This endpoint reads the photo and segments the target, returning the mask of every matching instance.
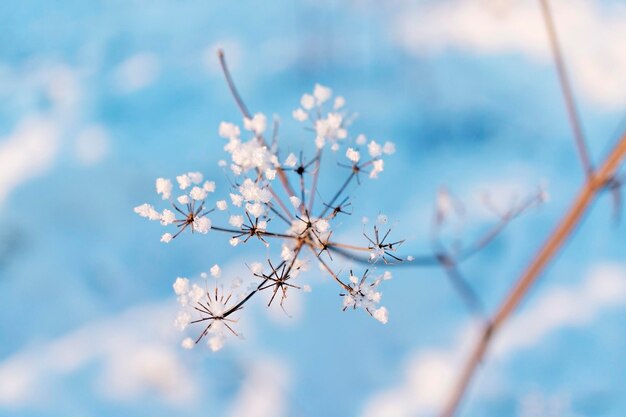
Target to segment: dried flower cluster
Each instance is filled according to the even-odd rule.
[[[371,232],[362,234],[363,246],[337,242],[333,238],[334,224],[337,217],[350,215],[352,206],[350,195],[352,188],[366,179],[376,179],[384,169],[384,157],[395,152],[394,143],[369,140],[363,135],[351,136],[348,129],[355,116],[346,110],[344,97],[333,97],[332,89],[317,84],[311,94],[304,94],[292,115],[295,120],[303,124],[314,145],[314,155],[308,160],[303,152],[284,154],[278,142],[277,122],[273,123],[270,142],[266,139],[268,124],[266,116],[260,113],[251,115],[241,100],[222,58],[222,65],[229,85],[244,117],[242,126],[228,122],[221,122],[218,132],[225,142],[224,149],[230,156],[230,161],[218,161],[230,178],[231,185],[226,194],[215,198],[216,186],[213,181],[206,181],[200,172],[190,172],[177,176],[175,181],[163,178],[156,179],[156,191],[167,204],[160,211],[148,203],[135,208],[136,213],[150,220],[159,222],[169,230],[160,237],[162,242],[169,243],[186,232],[206,234],[216,232],[225,234],[230,245],[256,244],[270,255],[265,265],[250,263],[250,282],[246,284],[237,281],[227,287],[217,280],[213,286],[208,283],[209,274],[201,274],[205,280],[203,285],[193,284],[186,278],[176,278],[174,289],[182,308],[174,323],[182,330],[192,323],[200,326],[200,333],[195,339],[185,338],[182,344],[184,348],[191,348],[206,336],[210,348],[215,351],[221,348],[227,335],[239,335],[234,327],[236,315],[257,292],[268,291],[272,294],[268,306],[276,302],[281,307],[291,291],[309,291],[309,287],[298,282],[298,275],[315,262],[340,286],[344,310],[361,308],[382,324],[388,321],[388,309],[379,305],[381,299],[380,284],[392,277],[389,271],[372,278],[378,264],[398,263],[404,260],[395,253],[402,241],[391,240],[386,216],[380,215]],[[331,195],[324,195],[317,187],[323,159],[330,152],[345,171],[345,178]],[[333,268],[333,254],[364,259],[371,264],[358,279],[351,270],[347,277]],[[210,269],[210,275],[219,281],[222,270],[216,265]]]

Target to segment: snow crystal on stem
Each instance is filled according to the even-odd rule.
[[[354,309],[361,308],[381,323],[386,324],[388,320],[388,313],[385,307],[378,307],[382,294],[378,291],[378,287],[383,278],[379,277],[372,282],[367,281],[369,271],[367,269],[359,280],[351,271],[349,277],[350,283],[346,286],[348,291],[340,295],[343,297],[343,310],[350,308]]]

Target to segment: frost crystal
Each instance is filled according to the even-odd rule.
[[[190,172],[176,177],[180,189],[186,190],[192,187],[189,193],[180,195],[176,199],[177,204],[170,200],[171,207],[175,210],[165,209],[160,214],[152,205],[146,204],[135,207],[134,211],[141,216],[154,221],[159,220],[163,226],[175,225],[178,230],[175,234],[170,233],[166,233],[161,236],[161,242],[168,243],[188,228],[193,232],[198,232],[206,235],[211,228],[212,222],[206,215],[214,210],[205,210],[205,202],[208,192],[213,192],[215,189],[215,184],[207,180],[202,187],[198,186],[203,180],[203,175],[198,172]],[[170,180],[162,178],[157,178],[156,183],[157,193],[164,197],[171,198],[172,184]]]
[[[350,308],[355,309],[362,308],[377,320],[384,324],[388,322],[388,314],[385,307],[378,307],[382,294],[377,290],[378,286],[383,279],[379,277],[372,282],[367,282],[368,274],[369,270],[366,270],[360,279],[353,275],[352,271],[350,271],[350,283],[346,287],[346,293],[342,293],[343,298],[343,310]]]
[[[173,186],[171,181],[169,179],[159,178],[156,181],[156,190],[158,194],[162,195],[162,198],[166,200],[170,198],[171,196]]]
[[[221,349],[228,333],[239,336],[232,326],[237,321],[230,316],[242,308],[235,300],[232,293],[225,293],[222,287],[216,287],[209,292],[194,284],[190,289],[188,280],[183,278],[177,278],[173,286],[182,309],[178,313],[174,323],[177,328],[182,331],[191,323],[201,323],[205,329],[195,341],[196,345],[204,336],[208,337],[207,343],[213,352]],[[188,349],[195,343],[186,337],[182,342],[182,346]],[[211,271],[212,275],[214,271],[212,267]]]

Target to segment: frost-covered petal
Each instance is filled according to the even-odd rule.
[[[396,152],[396,148],[394,143],[392,142],[386,141],[383,147],[383,153],[387,155],[390,155]]]
[[[373,312],[372,315],[375,319],[384,324],[388,323],[388,312],[386,308],[384,307],[380,307]]]
[[[263,264],[259,262],[252,262],[250,265],[250,269],[252,273],[253,274],[257,275],[261,275],[263,272]]]
[[[315,227],[318,232],[323,233],[327,232],[329,230],[330,226],[329,222],[325,219],[320,219],[316,221],[315,222]]]
[[[224,200],[220,200],[216,202],[216,206],[218,210],[223,211],[227,209],[228,207],[227,202]]]
[[[193,230],[203,234],[206,234],[211,228],[211,222],[209,218],[205,217],[197,217],[194,219],[193,226]]]
[[[165,226],[166,225],[172,224],[176,218],[175,213],[167,209],[164,209],[161,215],[161,224]]]
[[[236,164],[231,164],[231,166],[230,167],[232,172],[236,175],[241,175],[243,172],[243,168],[240,166]]]
[[[179,185],[179,188],[184,190],[185,189],[192,185],[192,181],[190,177],[186,174],[183,174],[178,176],[177,175],[176,179]]]
[[[300,102],[301,106],[306,110],[310,110],[314,107],[315,103],[315,99],[312,95],[308,94],[304,94],[301,99]]]
[[[162,199],[169,199],[171,196],[171,194],[173,186],[171,180],[163,178],[157,178],[156,183],[156,190],[158,194],[162,195]]]
[[[232,138],[236,138],[240,136],[240,130],[238,126],[232,123],[226,122],[221,122],[219,126],[219,136],[228,139]]]
[[[265,171],[265,175],[266,179],[270,180],[274,180],[276,176],[276,170],[274,169],[266,169]]]
[[[296,155],[292,153],[290,153],[285,161],[284,160],[284,165],[291,168],[295,167],[298,161]]]
[[[134,208],[134,212],[138,214],[142,217],[148,218],[150,220],[160,220],[161,216],[159,212],[155,210],[153,206],[149,204],[143,204]]]
[[[224,337],[221,335],[214,335],[208,339],[207,343],[212,352],[216,352],[222,349],[224,345]]]
[[[378,178],[378,174],[384,170],[384,162],[382,159],[378,160],[373,161],[372,166],[369,177],[374,179]]]
[[[201,201],[205,199],[207,195],[207,191],[197,186],[194,186],[190,192],[190,194],[189,194],[192,199],[197,201]]]
[[[301,203],[301,201],[298,197],[294,196],[290,196],[289,199],[293,206],[296,208],[300,207]]]
[[[255,134],[260,135],[265,131],[266,127],[266,116],[261,113],[257,113],[251,118],[244,118],[244,128],[247,130],[253,131]]]
[[[246,209],[253,217],[257,218],[261,216],[264,212],[264,206],[259,203],[252,203],[254,204],[247,203],[246,205]]]
[[[235,194],[231,193],[230,196],[232,204],[240,208],[243,202],[243,196],[238,194]]]
[[[360,152],[352,148],[348,148],[346,151],[346,157],[355,164],[359,162],[360,158]]]
[[[333,109],[335,110],[339,110],[340,109],[345,105],[345,101],[344,97],[340,96],[337,96],[334,101]]]
[[[330,88],[323,86],[319,84],[315,84],[313,95],[315,99],[317,104],[321,104],[327,101],[332,95],[332,91]]]
[[[285,260],[283,261],[288,261],[294,258],[294,252],[292,249],[285,245],[283,245],[281,252],[281,259]]]
[[[203,189],[207,192],[215,192],[216,186],[214,181],[205,181],[203,185]]]
[[[241,228],[244,222],[244,217],[241,215],[231,215],[229,219],[229,224],[234,227]]]
[[[174,323],[175,327],[182,331],[183,330],[187,327],[191,320],[191,316],[188,312],[184,311],[180,311],[177,316]]]
[[[292,115],[295,120],[302,122],[308,119],[308,115],[306,111],[301,108],[298,108],[292,112]]]
[[[195,345],[194,340],[189,337],[186,338],[181,341],[181,347],[183,347],[185,349],[192,349]]]
[[[196,284],[191,285],[191,289],[188,294],[190,298],[193,303],[196,303],[202,299],[206,294],[205,289]]]
[[[199,184],[202,182],[203,178],[203,177],[202,173],[198,172],[190,172],[186,174],[192,182],[194,184]]]
[[[177,277],[173,285],[173,288],[176,295],[181,295],[187,293],[189,290],[189,281],[187,278],[181,277]]]
[[[376,142],[372,140],[368,145],[368,149],[369,155],[373,158],[377,158],[381,156],[382,154],[382,149],[381,145]]]

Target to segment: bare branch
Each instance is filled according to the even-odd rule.
[[[539,0],[546,29],[548,33],[549,41],[556,67],[562,92],[566,106],[569,120],[572,128],[578,154],[586,174],[589,178],[593,171],[593,165],[590,158],[583,131],[582,125],[575,101],[572,88],[569,79],[567,71],[559,44],[557,34],[548,0]]]

